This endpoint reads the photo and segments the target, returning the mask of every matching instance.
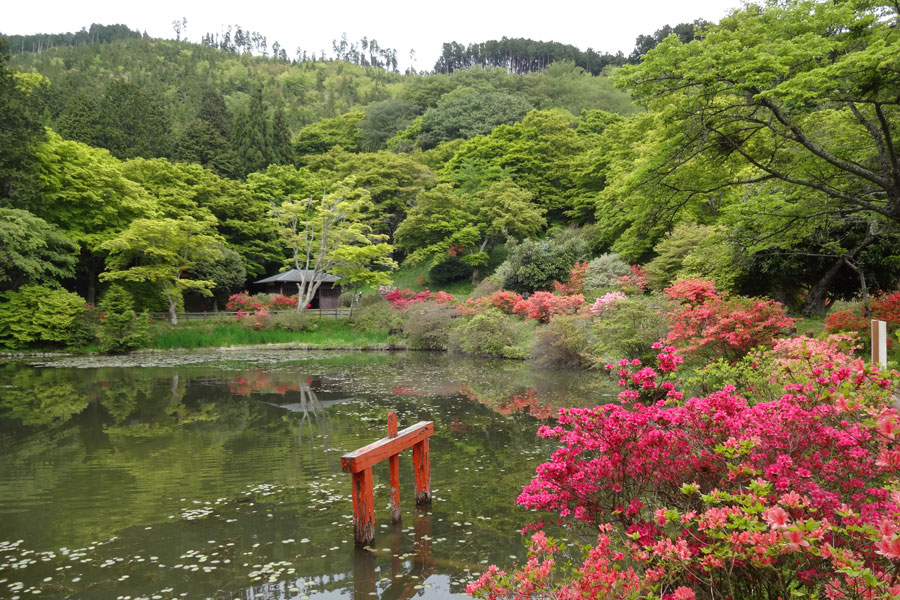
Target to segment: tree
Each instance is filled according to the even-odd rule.
[[[309,168],[327,184],[334,184],[350,176],[354,177],[358,186],[364,188],[370,195],[374,207],[367,216],[367,221],[376,233],[386,233],[391,241],[395,231],[406,215],[407,208],[415,204],[415,199],[419,192],[433,184],[434,176],[428,168],[407,155],[385,152],[351,154],[339,148],[334,148],[327,153],[308,157]]]
[[[459,138],[469,139],[479,134],[488,134],[498,125],[515,123],[524,117],[532,107],[520,97],[500,92],[482,91],[470,88],[457,90],[444,96],[435,108],[428,109],[423,116],[421,124],[421,132],[416,140],[423,149],[433,148],[441,142]]]
[[[78,247],[57,228],[44,220],[24,210],[0,208],[0,289],[16,289],[23,285],[34,284],[58,283],[58,280],[73,277]]]
[[[252,93],[248,104],[236,113],[231,133],[231,140],[237,159],[239,173],[245,176],[250,173],[262,170],[272,162],[271,144],[266,123],[266,111],[263,100],[261,87],[257,86]]]
[[[349,284],[377,285],[390,283],[389,272],[397,267],[390,257],[393,248],[384,241],[386,236],[371,233],[371,227],[364,223],[365,212],[372,208],[368,193],[355,186],[354,178],[348,178],[334,187],[331,191],[303,199],[289,198],[273,208],[273,212],[281,227],[282,241],[292,256],[293,267],[301,272],[301,280],[298,284],[298,310],[302,310],[311,302],[322,282],[322,277],[325,273],[341,276]]]
[[[274,112],[272,124],[272,156],[276,164],[293,164],[294,160],[293,148],[291,144],[291,135],[287,123],[283,105],[279,104]]]
[[[664,210],[675,212],[694,204],[728,196],[730,190],[752,197],[760,235],[749,251],[758,251],[777,243],[784,233],[796,240],[798,231],[819,227],[824,221],[858,219],[872,235],[863,237],[857,245],[836,250],[830,267],[809,291],[805,313],[823,312],[824,300],[839,271],[871,243],[900,224],[900,107],[900,70],[896,69],[900,46],[897,30],[900,8],[888,2],[857,0],[835,3],[791,0],[784,2],[747,6],[704,31],[704,37],[685,44],[672,35],[646,54],[641,65],[621,69],[617,81],[632,91],[644,106],[666,115],[653,135],[658,139],[652,154],[644,154],[640,166],[623,179],[656,192],[655,203]]]
[[[5,38],[0,37],[0,124],[0,203],[6,204],[10,201],[30,195],[31,185],[31,170],[35,161],[34,152],[36,145],[45,138],[44,130],[30,100],[28,91],[8,68],[9,52]]]
[[[294,150],[297,160],[303,163],[305,155],[325,153],[336,145],[349,152],[356,152],[360,150],[361,140],[359,125],[365,118],[365,114],[361,111],[355,111],[333,118],[320,120],[301,129],[294,142]]]
[[[177,159],[202,165],[223,176],[234,177],[238,174],[237,158],[227,137],[223,136],[210,122],[198,117],[190,122],[175,141],[174,155]]]
[[[186,290],[194,290],[209,297],[215,285],[214,281],[193,279],[190,272],[200,260],[221,258],[224,241],[215,232],[215,220],[198,221],[189,216],[177,220],[168,218],[156,219],[136,219],[121,234],[101,245],[108,253],[108,270],[99,277],[104,281],[141,282],[151,282],[156,284],[168,303],[169,320],[173,325],[177,324],[176,310]]]
[[[139,316],[134,311],[134,300],[130,293],[120,285],[114,284],[106,292],[100,302],[99,307],[105,317],[99,329],[98,335],[101,351],[109,353],[125,353],[139,348],[148,342],[149,334],[149,319],[146,312]]]
[[[229,248],[224,248],[220,258],[205,258],[198,261],[192,270],[192,275],[201,280],[212,281],[215,285],[211,289],[213,301],[213,310],[217,311],[219,302],[224,302],[228,296],[241,288],[247,280],[247,273],[240,255]]]
[[[27,207],[32,213],[59,228],[65,236],[77,244],[80,249],[77,272],[80,285],[84,286],[84,294],[88,303],[95,304],[97,276],[103,268],[105,253],[101,245],[122,231],[135,218],[146,216],[153,210],[154,201],[146,191],[125,176],[122,163],[111,156],[107,150],[95,148],[77,142],[62,140],[58,135],[51,133],[46,141],[39,145],[36,150],[39,166],[37,182],[40,192],[40,201]]]
[[[128,179],[135,182],[156,198],[162,216],[178,219],[188,214],[198,220],[207,220],[213,215],[217,221],[217,229],[229,246],[241,255],[246,271],[253,276],[264,272],[268,263],[281,262],[282,252],[276,241],[275,225],[269,217],[270,204],[267,199],[255,197],[243,183],[223,178],[195,164],[173,163],[163,159],[134,159],[124,164],[122,170]]]
[[[472,269],[473,281],[477,279],[480,267],[488,263],[490,248],[503,239],[519,240],[535,236],[546,223],[542,209],[532,203],[532,195],[508,179],[504,179],[475,194],[469,195],[454,193],[448,185],[443,184],[430,191],[420,194],[417,205],[411,209],[407,218],[397,230],[398,247],[409,252],[408,262],[415,263],[430,259],[434,267],[449,257],[458,258]]]
[[[98,142],[116,157],[125,159],[139,156],[148,157],[168,156],[170,152],[170,127],[169,115],[155,96],[136,84],[122,79],[114,79],[108,85],[100,102]]]
[[[589,147],[587,138],[576,133],[574,116],[562,111],[531,111],[519,124],[498,126],[488,135],[469,140],[445,166],[442,175],[463,189],[472,192],[509,177],[518,185],[532,194],[536,203],[552,214],[561,215],[569,203],[567,198],[575,187],[575,174],[572,167],[575,158]]]
[[[387,141],[398,132],[409,126],[422,110],[420,106],[402,99],[396,98],[369,105],[365,111],[365,119],[358,124],[362,141],[361,146],[364,151],[375,151],[383,149]]]

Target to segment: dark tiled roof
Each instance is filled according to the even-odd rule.
[[[309,269],[303,270],[293,269],[270,277],[265,278],[255,282],[256,284],[275,283],[281,283],[286,282],[295,283],[301,281],[301,273],[305,272],[306,281],[312,281],[316,271]],[[336,276],[325,273],[319,273],[319,277],[314,280],[325,283],[334,283],[340,281],[341,278]]]

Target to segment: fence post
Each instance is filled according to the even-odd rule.
[[[394,454],[389,457],[389,479],[392,521],[397,522],[401,521],[400,498],[399,463],[399,454]],[[388,434],[388,438],[396,438],[398,429],[397,420],[397,415],[395,411],[389,411],[387,416]]]
[[[354,536],[358,545],[368,545],[374,541],[374,492],[372,472],[372,468],[368,467],[352,475],[352,497],[354,512]]]
[[[430,452],[429,441],[427,438],[413,446],[413,464],[414,468],[416,503],[418,505],[431,503],[430,472]]]
[[[887,323],[884,321],[873,319],[871,321],[871,362],[878,365],[882,368],[887,368]]]

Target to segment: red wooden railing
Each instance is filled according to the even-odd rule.
[[[368,545],[374,541],[375,522],[374,515],[374,496],[372,467],[386,458],[389,462],[392,521],[399,521],[401,517],[399,491],[399,453],[412,447],[416,496],[416,504],[426,504],[431,502],[429,437],[433,434],[434,428],[433,422],[420,422],[401,431],[397,432],[397,415],[391,410],[388,414],[388,436],[341,457],[342,470],[352,474],[352,496],[354,516],[354,537],[357,545]]]

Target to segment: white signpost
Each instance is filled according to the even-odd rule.
[[[871,360],[873,364],[877,364],[882,368],[887,368],[887,323],[884,321],[873,319],[871,321]]]

